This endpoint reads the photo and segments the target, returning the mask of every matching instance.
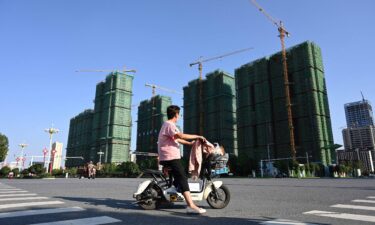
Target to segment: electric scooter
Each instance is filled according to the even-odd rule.
[[[227,165],[228,159],[229,157],[227,153],[224,155],[212,155],[203,160],[201,174],[198,181],[189,182],[189,186],[191,195],[193,201],[199,201],[206,200],[210,207],[217,209],[225,208],[230,203],[230,193],[228,188],[224,185],[222,181],[212,180],[222,174],[228,174],[229,171]],[[163,167],[162,171],[148,169],[144,171],[144,174],[151,175],[153,179],[144,181],[139,185],[137,190],[133,195],[139,206],[146,210],[152,210],[158,208],[163,203],[181,202],[185,201],[184,197],[177,187],[173,185],[173,177],[168,167]]]

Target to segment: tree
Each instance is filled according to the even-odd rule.
[[[143,160],[139,162],[138,163],[139,167],[141,170],[148,169],[158,169],[158,163],[157,158],[153,157],[152,158],[148,158]]]
[[[43,165],[39,164],[36,164],[31,166],[27,169],[32,173],[38,175],[45,173],[45,167],[44,169]]]
[[[0,175],[3,176],[8,176],[8,175],[11,170],[9,167],[5,166],[1,168],[0,171]]]
[[[132,162],[123,162],[122,164],[117,167],[119,167],[119,171],[120,169],[126,177],[132,177],[136,176],[140,173],[140,169],[139,169],[138,165]]]
[[[4,161],[8,153],[9,147],[9,145],[8,138],[4,135],[0,133],[0,161]]]

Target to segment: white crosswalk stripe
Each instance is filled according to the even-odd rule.
[[[17,193],[25,193],[29,191],[19,190],[15,190],[17,191],[0,191],[0,194],[4,194]]]
[[[38,194],[33,193],[29,193],[25,194],[21,193],[16,194],[18,193],[14,194],[0,194],[0,198],[3,197],[9,197],[24,196],[34,196]]]
[[[0,213],[0,219],[3,218],[17,217],[24,216],[41,215],[57,213],[71,212],[82,211],[86,210],[80,207],[68,207],[66,208],[59,208],[49,209],[31,210],[27,210],[11,212]]]
[[[337,204],[335,205],[330,206],[333,207],[338,208],[353,209],[368,210],[375,211],[375,207],[367,206],[353,205],[341,204]]]
[[[20,203],[4,204],[0,205],[0,209],[5,209],[14,208],[23,207],[36,206],[51,205],[60,204],[64,204],[64,202],[60,201],[46,201],[44,202],[34,202]]]
[[[352,202],[365,203],[375,203],[375,200],[369,200],[355,199],[357,200],[352,200]]]
[[[0,188],[0,191],[14,191],[21,190],[23,189],[11,188]]]
[[[52,201],[37,201],[42,200],[49,199],[48,197],[44,197],[38,196],[34,193],[29,193],[25,190],[7,186],[2,186],[0,183],[0,225],[2,220],[2,219],[42,215],[48,220],[52,220],[52,221],[40,223],[32,224],[35,225],[93,225],[107,224],[112,223],[121,222],[121,220],[106,216],[98,216],[83,218],[72,219],[70,220],[53,221],[53,216],[47,217],[44,215],[53,214],[58,214],[59,216],[63,213],[77,212],[81,211],[85,211],[85,209],[78,207],[74,207],[39,209],[33,209],[19,210],[7,212],[2,212],[1,213],[2,209],[23,208],[32,207],[57,205],[64,204],[64,202],[51,200]]]
[[[305,212],[302,214],[307,214],[325,217],[336,218],[344,219],[361,221],[370,222],[375,222],[375,216],[361,215],[357,214],[341,213],[336,212],[322,211],[315,210],[311,211]]]
[[[315,225],[310,223],[305,223],[297,221],[288,220],[280,219],[276,219],[278,220],[266,221],[261,223],[261,224],[268,225]]]
[[[17,201],[32,200],[37,200],[44,199],[48,199],[48,197],[22,197],[20,198],[0,198],[0,201]]]
[[[353,213],[347,213],[335,212],[327,211],[314,210],[306,212],[302,214],[309,215],[313,215],[317,216],[333,218],[351,220],[370,222],[375,222],[375,216],[369,215],[364,215],[362,214],[363,212],[359,214]],[[360,205],[344,204],[334,204],[336,205],[331,205],[330,207],[338,209],[345,209],[358,210],[375,211],[375,207],[373,206]],[[368,196],[367,199],[356,199],[351,201],[351,202],[358,203],[369,203],[374,204],[375,202],[374,200],[366,200],[369,199],[375,199],[375,196]]]
[[[70,220],[60,221],[44,223],[32,224],[33,225],[96,225],[113,223],[117,222],[121,222],[121,220],[115,219],[111,217],[106,216],[103,216],[99,217],[93,217],[80,219]]]

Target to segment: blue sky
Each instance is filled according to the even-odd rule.
[[[120,0],[23,0],[0,0],[0,132],[8,136],[10,144],[9,161],[13,160],[15,154],[20,154],[19,143],[25,142],[29,144],[25,151],[27,155],[42,155],[42,149],[49,144],[49,136],[43,131],[52,124],[61,130],[53,139],[63,142],[66,148],[70,119],[85,109],[92,108],[96,84],[105,79],[106,73],[75,73],[80,69],[121,69],[125,65],[130,69],[136,69],[133,90],[133,105],[151,96],[151,89],[144,87],[144,83],[152,83],[171,89],[181,91],[188,81],[197,78],[198,74],[197,68],[188,65],[200,56],[209,57],[253,46],[254,50],[206,63],[203,69],[205,74],[219,68],[233,74],[235,69],[253,60],[270,55],[281,50],[276,27],[271,23],[247,0],[161,0],[157,1],[149,0],[126,1]],[[322,50],[335,143],[342,143],[341,129],[346,125],[343,105],[348,102],[361,100],[360,90],[369,101],[375,102],[374,83],[375,23],[375,1],[369,0],[356,1],[352,0],[299,0],[257,0],[274,18],[282,19],[291,36],[286,41],[287,47],[309,40],[319,45]],[[171,95],[175,104],[182,105],[182,96],[159,91],[160,94]],[[137,117],[136,107],[132,114],[135,128]],[[135,129],[133,129],[133,150],[135,145]]]

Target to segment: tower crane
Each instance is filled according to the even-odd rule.
[[[74,72],[113,72],[118,71],[120,70],[111,70],[107,69],[103,70],[97,70],[88,69],[84,70],[77,70]],[[131,72],[135,73],[136,71],[135,69],[127,70],[125,66],[124,66],[123,70],[120,71],[120,72],[124,73],[127,72]]]
[[[284,86],[286,97],[286,104],[288,116],[288,125],[289,127],[290,139],[291,155],[293,159],[293,161],[296,161],[296,152],[294,134],[294,129],[293,125],[291,104],[290,93],[290,85],[288,76],[287,61],[285,46],[284,40],[285,36],[289,38],[290,34],[285,28],[282,21],[278,21],[276,20],[266,12],[265,11],[255,0],[249,0],[260,12],[266,16],[268,20],[269,20],[277,27],[279,34],[280,42],[281,40],[282,54],[283,71],[284,79]]]
[[[152,96],[154,97],[156,94],[156,90],[154,89],[159,89],[164,91],[173,93],[181,95],[184,93],[173,90],[163,87],[153,84],[150,84],[146,83],[145,86],[148,87],[152,88]]]
[[[189,64],[191,68],[194,65],[198,65],[199,75],[199,134],[202,135],[203,135],[203,105],[202,96],[203,90],[202,81],[202,77],[203,63],[219,59],[232,55],[247,51],[254,49],[251,47],[249,48],[247,48],[238,50],[221,55],[212,57],[210,58],[202,59],[202,57],[201,57],[195,62]]]
[[[249,48],[247,48],[238,50],[221,55],[212,57],[210,58],[204,59],[203,60],[201,56],[196,62],[194,62],[189,64],[191,68],[194,65],[198,65],[199,74],[199,78],[201,81],[202,77],[202,71],[203,63],[206,62],[212,61],[218,59],[219,59],[232,55],[247,51],[254,49],[251,47]]]

